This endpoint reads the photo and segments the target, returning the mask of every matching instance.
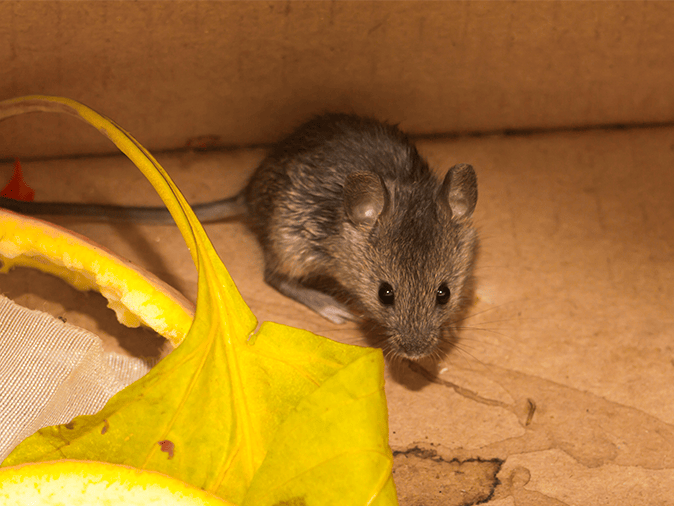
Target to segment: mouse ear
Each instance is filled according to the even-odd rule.
[[[472,214],[475,208],[477,200],[477,178],[472,166],[467,164],[457,164],[449,170],[444,179],[439,195],[439,200],[448,206],[452,216],[459,218],[469,218]]]
[[[387,207],[389,199],[388,192],[382,180],[378,175],[368,172],[353,172],[347,176],[344,185],[344,203],[345,211],[350,221],[357,226],[372,226]]]

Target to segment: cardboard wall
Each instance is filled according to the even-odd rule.
[[[328,110],[351,111],[397,122],[410,132],[423,135],[529,129],[549,129],[619,124],[666,123],[674,121],[674,4],[666,2],[109,2],[40,2],[0,1],[0,99],[33,93],[61,95],[76,99],[115,119],[153,151],[197,145],[231,146],[272,142],[312,113]],[[4,156],[45,157],[113,151],[109,143],[70,118],[36,116],[13,119],[0,125],[0,151]]]

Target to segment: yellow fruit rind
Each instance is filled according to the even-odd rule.
[[[193,317],[193,306],[177,292],[147,272],[143,271],[98,245],[72,232],[41,220],[26,217],[0,209],[0,272],[7,272],[15,266],[31,267],[58,276],[79,290],[97,290],[108,300],[108,306],[115,311],[118,321],[126,326],[135,327],[144,324],[166,338],[175,346],[179,345],[189,330]]]
[[[150,504],[159,504],[169,506],[232,506],[228,502],[198,488],[158,472],[137,469],[129,466],[90,461],[63,460],[19,465],[0,469],[0,503],[6,506],[23,505],[39,506],[44,505],[63,505],[74,506],[98,504],[116,504],[128,506],[144,506]]]

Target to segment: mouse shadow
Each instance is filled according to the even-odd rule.
[[[396,383],[411,391],[419,391],[434,383],[440,383],[439,376],[443,360],[455,346],[451,343],[445,343],[431,356],[416,360],[400,357],[387,352],[386,342],[387,338],[383,330],[375,322],[364,320],[358,324],[368,346],[382,349],[390,379]]]

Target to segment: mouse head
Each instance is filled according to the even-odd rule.
[[[385,181],[373,172],[355,172],[348,176],[344,186],[344,209],[348,219],[345,225],[346,251],[352,260],[344,259],[349,272],[339,275],[364,310],[387,337],[385,351],[410,359],[419,359],[437,352],[441,343],[452,338],[452,324],[459,318],[469,292],[467,285],[470,279],[476,246],[476,235],[470,220],[477,201],[477,182],[475,173],[471,165],[461,164],[451,167],[440,186],[432,176],[409,182]],[[353,262],[354,258],[362,258],[363,262]]]

